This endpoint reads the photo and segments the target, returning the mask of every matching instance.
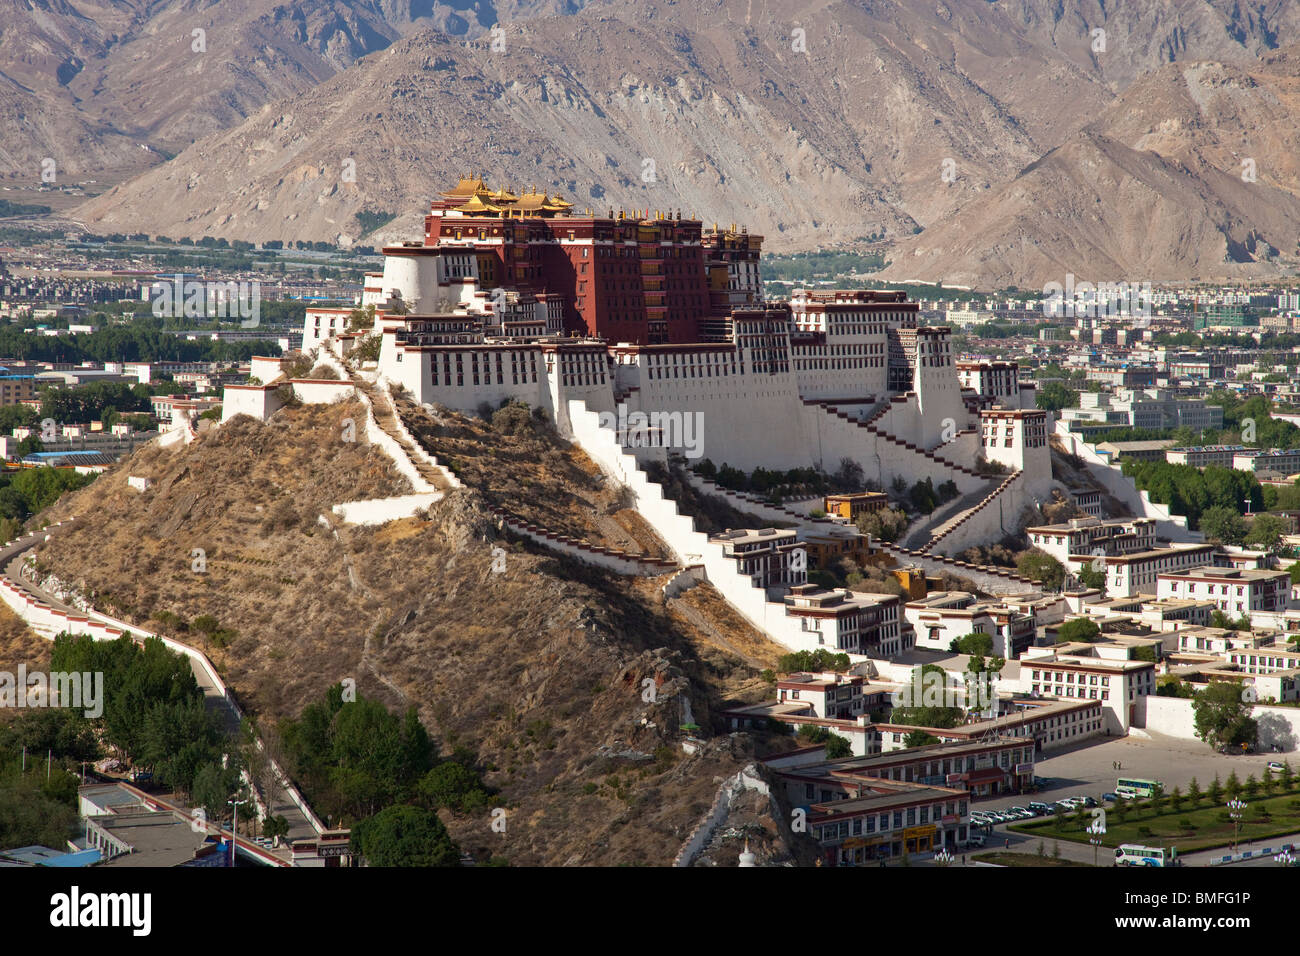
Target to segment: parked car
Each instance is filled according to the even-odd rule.
[[[967,844],[972,847],[982,848],[987,844],[984,836],[980,834],[973,834],[968,837]]]
[[[1107,792],[1102,795],[1102,800],[1105,802],[1115,802],[1118,798],[1117,794],[1113,792]]]
[[[1284,766],[1281,762],[1271,761],[1267,765],[1268,771],[1276,773],[1280,773],[1284,772]]]
[[[1029,809],[1039,815],[1049,814],[1051,810],[1050,806],[1041,802],[1031,802],[1028,806]]]
[[[1018,806],[1011,808],[1010,812],[1016,815],[1020,819],[1026,819],[1034,817],[1036,815],[1027,808]]]
[[[1098,803],[1096,799],[1090,796],[1084,796],[1082,800],[1083,805],[1090,808],[1098,806]]]

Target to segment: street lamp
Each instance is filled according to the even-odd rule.
[[[1089,836],[1089,841],[1094,847],[1094,866],[1097,866],[1098,850],[1099,846],[1102,845],[1106,829],[1100,818],[1097,818],[1087,829]]]
[[[945,847],[936,852],[934,856],[934,860],[936,864],[942,867],[950,866],[954,861],[954,857]]]
[[[1290,849],[1284,849],[1275,855],[1275,861],[1280,865],[1289,867],[1294,865],[1295,858]]]
[[[1229,814],[1234,823],[1234,856],[1238,849],[1239,835],[1239,824],[1244,815],[1247,804],[1238,798],[1234,798],[1227,803]]]
[[[229,799],[228,804],[232,806],[231,848],[230,853],[230,866],[234,869],[236,860],[235,851],[237,836],[237,809],[240,804],[250,802],[245,799]]]

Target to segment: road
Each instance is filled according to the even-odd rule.
[[[19,539],[0,549],[0,562],[9,581],[46,604],[65,613],[86,616],[86,612],[71,606],[47,590],[37,585],[23,575],[23,560],[27,552],[47,540],[55,529],[48,529]],[[207,710],[218,715],[226,731],[232,733],[238,730],[239,718],[235,708],[196,660],[189,657],[191,668],[199,687],[203,691]],[[272,802],[271,813],[285,817],[289,825],[288,841],[315,837],[318,833],[307,817],[292,800],[282,793],[278,793],[276,800]],[[288,851],[287,845],[281,852],[287,857]]]

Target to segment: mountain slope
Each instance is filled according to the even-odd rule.
[[[38,551],[39,567],[142,626],[169,629],[181,640],[199,641],[243,703],[268,729],[344,678],[354,678],[358,692],[396,707],[414,704],[444,753],[466,746],[506,801],[507,833],[492,832],[490,816],[447,815],[452,836],[483,858],[498,854],[517,864],[667,864],[714,798],[720,776],[733,774],[752,757],[755,740],[727,733],[712,715],[724,699],[756,700],[770,692],[757,670],[773,666],[778,649],[740,621],[706,584],[665,605],[659,594],[662,579],[620,579],[501,539],[478,491],[457,491],[421,516],[372,528],[320,524],[332,501],[404,492],[385,456],[366,443],[340,441],[342,419],[365,414],[357,404],[282,409],[265,425],[241,417],[203,434],[187,448],[146,447],[50,512],[51,521],[77,516]],[[220,647],[175,623],[209,613],[238,635]],[[682,753],[680,726],[693,722],[712,740],[695,756]],[[497,464],[502,475],[535,476],[536,462],[517,463],[507,454]],[[539,461],[576,453],[540,429],[535,440],[553,443]],[[142,494],[126,486],[129,474],[153,478],[153,487]],[[474,430],[458,416],[446,415],[443,423],[460,436]],[[193,571],[193,548],[205,549],[206,572]],[[506,548],[505,571],[494,572],[494,547]],[[646,679],[657,687],[656,701],[644,700]]]
[[[243,121],[266,103],[307,90],[413,30],[430,28],[461,36],[478,36],[501,16],[511,18],[571,8],[566,0],[504,0],[495,4],[466,0],[432,3],[415,0],[159,0],[0,0],[0,122],[7,134],[0,146],[0,176],[29,181],[38,178],[43,157],[55,158],[59,171],[72,175],[153,165],[199,139]]]
[[[510,183],[557,188],[580,207],[683,208],[711,219],[745,222],[780,245],[816,245],[860,238],[878,230],[899,236],[1011,174],[1074,126],[1053,104],[1029,97],[1012,113],[1026,77],[1050,76],[1052,93],[1098,109],[1114,96],[1097,77],[1062,62],[1055,52],[1021,44],[985,4],[963,0],[946,20],[896,4],[810,3],[788,6],[692,1],[658,8],[615,4],[590,7],[571,17],[533,19],[509,26],[505,52],[465,45],[430,31],[411,37],[327,82],[191,149],[169,164],[87,205],[77,212],[93,228],[149,222],[167,234],[221,234],[247,239],[357,236],[354,214],[365,207],[406,214],[388,234],[410,234],[432,193],[472,166]],[[953,158],[960,174],[953,184],[940,178],[944,159]],[[807,52],[794,51],[794,29],[803,29]],[[343,160],[355,161],[355,183],[343,177]]]
[[[1275,274],[1295,268],[1300,237],[1300,135],[1300,48],[1292,47],[1245,66],[1208,61],[1169,65],[1135,83],[1094,122],[997,189],[977,207],[961,210],[899,247],[885,276],[1035,288],[1072,274],[1089,281],[1145,281]]]

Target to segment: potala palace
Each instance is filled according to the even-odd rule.
[[[920,324],[918,306],[899,291],[794,291],[788,301],[764,301],[759,270],[761,236],[650,210],[578,215],[564,199],[532,191],[516,195],[469,177],[431,204],[422,241],[385,247],[383,272],[367,273],[360,308],[307,308],[302,349],[338,377],[285,380],[282,358],[253,358],[249,384],[226,386],[221,416],[266,418],[292,396],[308,404],[357,397],[367,406],[366,433],[412,482],[412,495],[336,504],[333,511],[347,523],[378,524],[415,514],[461,484],[404,425],[395,397],[478,415],[515,400],[540,410],[614,482],[667,549],[667,559],[627,554],[530,524],[499,506],[490,506],[500,531],[616,574],[661,578],[666,601],[706,579],[746,621],[787,649],[848,653],[855,675],[796,675],[782,683],[779,701],[727,712],[735,729],[769,718],[834,728],[861,755],[897,750],[914,728],[871,722],[866,712],[909,681],[924,663],[937,663],[960,694],[970,658],[951,649],[953,639],[986,634],[1001,665],[992,720],[929,732],[953,747],[996,737],[1014,747],[1030,736],[1041,751],[1145,726],[1190,739],[1188,701],[1153,697],[1161,646],[1204,655],[1180,664],[1190,680],[1217,679],[1236,643],[1210,624],[1214,612],[1251,613],[1255,621],[1290,631],[1300,621],[1268,553],[1214,547],[1071,434],[1066,421],[1055,432],[1092,483],[1076,501],[1095,509],[1061,524],[1044,521],[1043,505],[1065,486],[1053,480],[1048,413],[1034,408],[1034,386],[1020,384],[1016,362],[956,362],[947,327]],[[729,491],[687,468],[679,473],[698,493],[719,497],[765,526],[704,533],[654,478],[656,467],[703,458],[746,471],[814,466],[835,474],[847,459],[861,467],[865,490],[781,504]],[[954,483],[957,494],[888,543],[858,532],[854,508],[884,505],[885,489],[924,480]],[[972,564],[953,556],[1021,533],[1075,576],[1070,587],[1042,589],[1004,567]],[[843,558],[890,569],[903,594],[815,585],[808,573]],[[1228,676],[1249,681],[1261,700],[1300,700],[1300,678],[1278,668]],[[1082,616],[1117,634],[1097,642],[1056,642],[1057,628]],[[1099,489],[1132,514],[1104,520]],[[784,696],[795,691],[838,701],[821,709]],[[1081,584],[1083,564],[1104,575],[1105,589]]]
[[[798,291],[787,301],[762,301],[758,263],[762,239],[735,227],[705,229],[699,220],[645,212],[578,216],[564,200],[532,192],[516,195],[469,177],[432,204],[422,242],[385,247],[383,272],[367,274],[361,309],[307,309],[302,350],[337,369],[342,380],[293,380],[293,391],[303,402],[333,401],[357,390],[374,411],[366,429],[405,469],[417,493],[392,501],[344,503],[335,508],[346,520],[370,523],[402,516],[437,499],[455,480],[406,432],[388,392],[400,393],[420,403],[473,414],[514,400],[542,410],[611,477],[629,490],[637,510],[673,553],[668,566],[608,552],[497,517],[514,532],[623,573],[660,574],[677,567],[680,587],[706,576],[743,615],[781,644],[889,657],[908,649],[898,596],[821,589],[807,583],[806,551],[819,555],[871,545],[849,525],[755,501],[732,502],[760,519],[796,525],[798,529],[703,535],[642,467],[680,454],[750,471],[815,466],[834,473],[846,459],[860,465],[867,486],[952,481],[959,495],[918,530],[923,549],[882,546],[900,560],[940,570],[968,570],[982,586],[1024,592],[1030,585],[1006,570],[968,567],[945,557],[1021,530],[1053,488],[1046,413],[1033,408],[1033,388],[1020,386],[1015,363],[956,363],[946,327],[919,326],[917,305],[897,291]],[[254,383],[226,387],[222,420],[244,413],[263,419],[283,401],[278,359],[253,359]],[[1000,629],[999,646],[1012,651],[1015,614]],[[731,493],[691,476],[709,494]]]
[[[1022,509],[1047,495],[1051,482],[1046,414],[1033,409],[1032,389],[1020,387],[1014,363],[955,364],[945,327],[917,327],[917,307],[900,292],[798,292],[787,302],[760,302],[758,259],[762,238],[677,217],[576,216],[562,199],[489,190],[481,180],[467,179],[432,205],[423,242],[386,247],[384,272],[368,275],[363,305],[375,307],[374,329],[347,329],[351,309],[307,310],[303,347],[307,352],[333,337],[345,352],[367,334],[380,334],[378,378],[406,389],[417,402],[468,411],[514,399],[547,410],[564,436],[580,438],[573,412],[607,413],[604,421],[674,423],[688,416],[700,423],[703,456],[741,469],[816,466],[832,471],[846,458],[860,464],[868,480],[885,486],[895,478],[953,480],[964,496],[986,487],[997,503],[944,542],[947,554],[1011,530]],[[975,472],[979,457],[1003,466],[1012,480],[994,481]],[[673,435],[660,435],[651,444],[673,446]]]

